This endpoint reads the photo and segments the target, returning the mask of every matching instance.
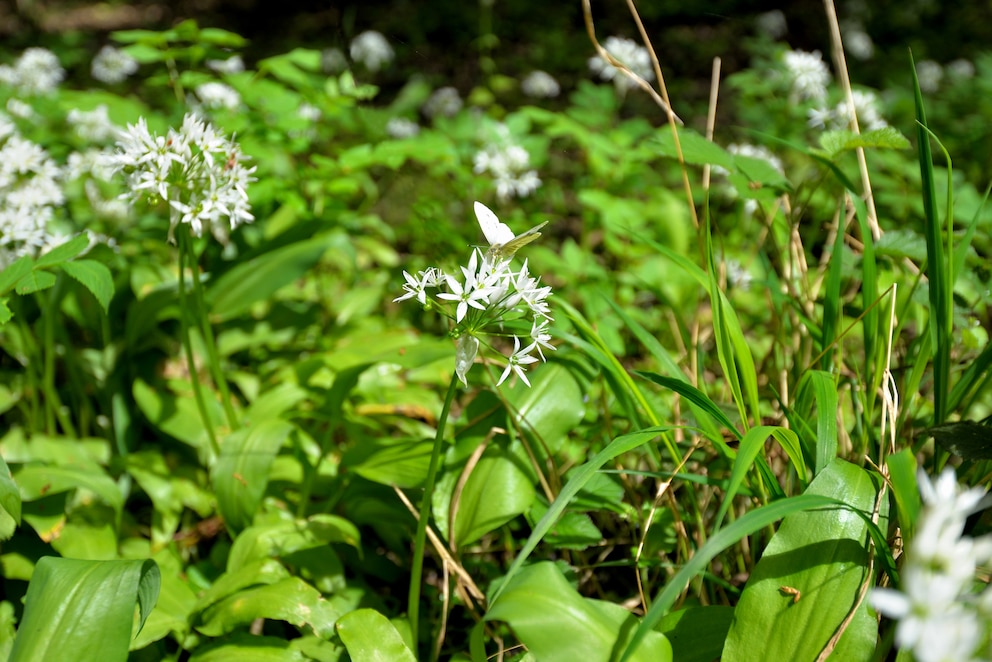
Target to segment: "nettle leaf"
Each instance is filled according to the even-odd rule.
[[[839,130],[825,131],[820,138],[820,144],[825,157],[832,160],[842,152],[854,150],[858,148],[899,149],[906,149],[910,147],[909,141],[894,127],[888,126],[857,134],[849,130]]]
[[[8,266],[0,272],[0,294],[4,294],[13,289],[18,281],[31,272],[34,264],[33,260],[29,255],[24,255],[13,263]]]
[[[99,302],[105,313],[109,310],[110,301],[114,293],[113,277],[109,269],[102,263],[92,260],[80,260],[72,262],[67,262],[61,265],[62,270],[89,290]]]
[[[54,286],[56,279],[55,275],[49,272],[35,270],[19,279],[15,285],[15,291],[20,295],[28,294],[43,290]]]
[[[67,262],[77,256],[89,246],[89,237],[84,233],[54,248],[38,258],[35,262],[35,268],[48,268],[61,265]]]

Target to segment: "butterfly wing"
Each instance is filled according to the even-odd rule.
[[[517,236],[499,247],[499,252],[503,258],[508,258],[513,256],[517,250],[541,237],[540,229],[547,225],[546,221]]]
[[[506,224],[500,222],[495,214],[483,204],[479,202],[475,202],[474,207],[479,224],[490,246],[501,246],[513,241],[515,237],[512,231]]]

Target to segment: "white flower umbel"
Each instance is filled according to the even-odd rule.
[[[101,104],[91,111],[82,111],[74,108],[68,113],[67,120],[68,124],[73,127],[79,137],[89,142],[104,143],[116,137],[119,131],[119,127],[112,123],[108,114],[108,106]]]
[[[521,90],[527,96],[534,98],[550,98],[557,97],[560,92],[560,85],[551,75],[543,71],[537,70],[529,73],[521,82]]]
[[[783,58],[791,83],[793,95],[800,101],[811,100],[821,100],[825,98],[827,93],[827,87],[832,77],[819,51],[807,52],[794,50],[785,52]]]
[[[900,589],[874,589],[869,598],[872,606],[881,613],[899,621],[896,630],[896,646],[911,652],[917,662],[963,662],[989,658],[989,650],[984,649],[989,640],[991,618],[984,604],[991,594],[976,595],[973,590],[978,566],[992,561],[992,536],[974,538],[963,535],[966,518],[988,505],[985,490],[981,488],[963,490],[958,486],[953,469],[948,468],[932,483],[921,470],[918,481],[924,504],[914,537],[906,548]]]
[[[52,52],[43,48],[27,48],[13,65],[0,65],[0,82],[13,86],[20,92],[29,95],[45,94],[55,89],[64,78],[65,73],[56,55]]]
[[[384,36],[376,31],[367,31],[360,34],[352,40],[349,51],[352,59],[362,64],[370,71],[377,72],[385,65],[392,61],[394,54],[393,50]]]
[[[235,74],[243,72],[245,69],[244,61],[240,55],[234,55],[224,60],[208,60],[206,63],[209,69],[222,74]]]
[[[420,131],[420,126],[414,121],[401,117],[393,117],[386,123],[386,131],[389,136],[396,139],[412,138],[418,135]]]
[[[462,108],[463,102],[456,88],[452,87],[442,87],[435,91],[422,106],[422,110],[427,117],[432,119],[438,117],[452,117]]]
[[[495,259],[481,249],[475,249],[466,266],[460,267],[460,275],[447,274],[433,267],[412,275],[404,270],[403,294],[393,301],[415,299],[426,309],[433,309],[448,317],[452,324],[450,335],[456,339],[455,373],[462,382],[467,384],[466,374],[473,364],[481,346],[492,352],[499,352],[512,338],[513,349],[505,355],[506,366],[497,384],[501,384],[513,373],[529,386],[525,371],[528,365],[545,360],[544,350],[554,350],[548,328],[552,320],[547,299],[552,294],[550,286],[541,286],[538,280],[530,275],[526,261],[518,271],[511,268],[511,258]],[[490,343],[486,338],[499,338],[498,342]]]
[[[60,170],[41,147],[21,137],[14,132],[0,138],[0,232],[0,270],[23,255],[37,256],[42,248],[52,243],[49,221],[54,216],[54,208],[64,204]]]
[[[608,53],[638,76],[646,81],[652,81],[655,77],[649,53],[647,49],[630,39],[612,36],[606,39],[603,46]],[[589,66],[592,72],[604,80],[613,81],[618,91],[625,92],[638,85],[625,74],[597,54],[588,61]]]
[[[91,73],[94,78],[104,83],[111,84],[120,83],[138,70],[139,64],[132,56],[112,46],[107,45],[102,48],[93,59],[91,66]]]
[[[167,203],[170,209],[169,241],[174,243],[174,230],[180,223],[187,224],[198,238],[206,227],[221,243],[226,243],[229,233],[241,224],[253,220],[248,200],[247,187],[254,179],[255,167],[245,168],[243,156],[237,143],[216,131],[213,126],[192,114],[187,114],[179,131],[171,128],[165,137],[151,133],[143,117],[120,134],[117,151],[109,160],[114,169],[124,173],[129,190],[123,197],[133,202],[144,200],[152,204]]]
[[[530,155],[526,149],[514,141],[505,125],[499,124],[495,132],[496,137],[474,156],[474,171],[478,174],[488,173],[492,176],[496,186],[497,196],[502,203],[513,197],[527,197],[542,184],[535,170],[530,168]]]
[[[238,109],[241,104],[241,96],[235,89],[225,83],[215,82],[208,82],[197,86],[195,91],[201,105],[208,109],[221,109],[233,111]]]

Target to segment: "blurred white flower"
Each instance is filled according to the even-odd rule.
[[[972,78],[975,74],[975,66],[971,61],[961,58],[953,61],[948,64],[946,68],[946,72],[950,78],[959,80]]]
[[[321,66],[323,71],[327,73],[336,74],[348,69],[348,63],[346,57],[339,48],[329,48],[322,51],[321,58]]]
[[[29,104],[15,97],[11,97],[7,102],[6,109],[11,115],[24,119],[32,119],[36,117],[36,114],[33,107]]]
[[[120,133],[118,150],[108,161],[115,169],[124,173],[129,190],[122,197],[132,202],[145,200],[153,204],[164,202],[170,206],[169,240],[174,242],[174,230],[180,224],[189,225],[194,236],[200,236],[206,227],[222,243],[226,243],[229,232],[242,224],[253,220],[247,193],[255,168],[246,168],[243,163],[245,159],[237,143],[217,132],[213,126],[192,114],[187,114],[179,131],[170,128],[166,137],[150,133],[144,118]]]
[[[6,65],[0,66],[0,82],[15,87],[19,92],[29,95],[45,94],[55,89],[64,78],[65,73],[56,55],[49,50],[35,47],[26,49],[12,66]]]
[[[91,142],[104,142],[115,138],[120,129],[110,121],[107,105],[101,104],[91,111],[82,111],[75,108],[68,113],[67,120],[68,124],[73,127],[76,134],[84,140]]]
[[[109,85],[121,82],[138,70],[139,64],[134,58],[123,51],[106,44],[97,54],[94,58],[91,65],[91,73],[94,78]]]
[[[420,127],[415,121],[400,117],[393,117],[387,122],[386,129],[387,134],[391,137],[399,139],[414,137],[419,134]]]
[[[810,100],[820,100],[825,98],[831,78],[829,71],[819,51],[809,52],[792,50],[784,53],[784,61],[791,83],[793,94],[797,96],[799,101]]]
[[[756,22],[758,31],[773,39],[778,39],[787,34],[788,30],[785,14],[781,11],[776,9],[757,15]]]
[[[943,69],[940,64],[932,60],[924,60],[916,64],[917,74],[921,91],[928,93],[933,93],[938,90],[944,74]]]
[[[525,148],[515,143],[504,125],[499,125],[496,132],[501,137],[488,144],[474,156],[474,171],[478,174],[488,173],[493,177],[496,187],[497,196],[502,202],[514,197],[525,197],[541,186],[541,182],[535,170],[530,168],[530,155]]]
[[[855,25],[852,25],[845,28],[842,32],[845,49],[850,55],[860,60],[867,60],[871,59],[874,53],[874,45],[870,36],[861,28]]]
[[[362,64],[370,71],[377,72],[385,65],[392,61],[394,54],[393,50],[384,36],[379,32],[371,30],[360,34],[352,40],[349,51],[352,59]]]
[[[240,55],[234,55],[224,60],[213,59],[206,62],[207,66],[212,70],[218,73],[225,74],[235,74],[243,72],[245,69],[244,61]]]
[[[550,98],[557,97],[560,92],[560,86],[556,80],[551,75],[543,71],[537,70],[531,72],[525,77],[521,83],[521,90],[527,96],[534,98]]]
[[[241,104],[241,96],[235,89],[225,83],[217,82],[207,82],[196,87],[196,96],[203,107],[210,109],[221,109],[233,111],[238,109]]]
[[[422,110],[427,117],[432,119],[438,117],[450,117],[455,115],[462,107],[463,103],[456,88],[452,87],[442,87],[435,91],[427,100],[423,105]]]
[[[970,661],[988,658],[980,648],[989,635],[989,619],[981,616],[988,591],[979,598],[972,591],[978,566],[992,561],[992,536],[973,538],[963,535],[967,516],[989,505],[983,488],[961,489],[957,484],[953,468],[947,467],[933,483],[921,470],[918,481],[924,504],[915,534],[906,549],[900,589],[874,589],[868,599],[876,610],[898,621],[896,632],[896,645],[911,653],[918,662]]]
[[[626,66],[632,72],[646,81],[654,81],[654,73],[649,53],[647,49],[630,39],[612,36],[606,39],[602,46],[611,56]],[[623,93],[637,86],[626,74],[598,55],[589,59],[588,63],[592,72],[604,80],[613,81],[618,91]]]
[[[37,256],[43,247],[51,243],[53,232],[47,227],[54,214],[54,208],[63,204],[64,196],[60,180],[61,171],[44,149],[12,132],[3,138],[0,150],[0,270],[23,255]]]

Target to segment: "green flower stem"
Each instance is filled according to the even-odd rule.
[[[192,279],[194,296],[199,325],[206,349],[212,377],[220,393],[229,428],[233,431],[240,427],[238,418],[233,408],[229,387],[224,376],[213,332],[208,317],[202,285],[198,277]],[[185,248],[188,252],[188,257],[191,267],[196,265],[195,253],[188,233],[183,233],[185,240]]]
[[[188,315],[188,301],[185,283],[185,264],[193,251],[187,249],[190,243],[188,236],[188,228],[183,226],[178,229],[180,246],[179,255],[179,270],[178,287],[181,327],[184,347],[190,374],[190,379],[198,409],[210,442],[215,458],[220,455],[220,450],[206,405],[204,397],[197,373],[192,344]],[[191,271],[196,261],[190,261]]]
[[[412,649],[415,655],[418,648],[419,614],[419,605],[426,538],[426,534],[443,442],[447,418],[457,389],[458,381],[457,375],[453,373],[437,425],[436,434],[429,465],[423,498],[421,503],[416,533],[408,601],[408,615],[411,626]]]
[[[41,311],[43,331],[43,346],[41,350],[43,370],[42,377],[42,387],[45,398],[45,409],[46,429],[50,435],[56,433],[55,424],[56,418],[62,429],[63,433],[71,437],[77,436],[70,417],[64,413],[55,383],[55,326],[54,319],[58,312],[63,291],[64,291],[61,273],[50,291],[47,304],[40,307]]]

